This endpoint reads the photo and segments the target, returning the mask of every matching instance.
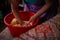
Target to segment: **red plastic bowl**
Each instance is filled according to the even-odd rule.
[[[19,27],[11,25],[10,24],[10,23],[14,17],[12,13],[7,14],[4,18],[4,23],[6,24],[10,31],[13,36],[18,36],[23,33],[34,27],[35,27],[35,26],[38,22],[39,18],[34,22],[32,26],[28,26],[20,27],[22,26]],[[29,12],[25,11],[24,13],[24,11],[22,12],[17,13],[20,15],[22,19],[28,21],[31,16],[35,14],[33,12]]]

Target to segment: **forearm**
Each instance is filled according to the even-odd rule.
[[[51,7],[53,3],[51,2],[47,3],[34,15],[37,17],[44,13],[46,11]]]
[[[10,0],[11,4],[11,9],[15,12],[19,11],[18,10],[18,6],[19,4],[18,0]]]
[[[13,13],[14,16],[21,25],[23,22],[18,13],[19,9],[18,11],[18,4],[19,6],[18,0],[10,0],[11,2],[11,9]]]

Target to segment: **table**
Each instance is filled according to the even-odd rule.
[[[25,33],[21,34],[20,37],[13,37],[10,33],[9,29],[6,27],[0,34],[0,40],[60,40],[60,30],[59,32],[60,28],[60,18],[59,20],[60,16],[59,17],[60,14],[57,15],[51,19],[50,19],[47,21],[41,24],[36,26],[35,28],[31,29]],[[58,21],[57,22],[57,20],[58,20]]]

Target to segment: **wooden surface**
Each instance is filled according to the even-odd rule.
[[[57,15],[51,19],[39,25],[38,25],[34,28],[30,30],[25,33],[21,34],[20,37],[13,37],[10,33],[9,29],[6,27],[0,34],[0,40],[60,40],[60,30],[59,32],[60,28],[60,21],[59,17],[60,19],[60,14],[58,15]]]

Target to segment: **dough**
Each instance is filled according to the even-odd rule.
[[[12,18],[11,24],[13,25],[20,24],[16,21],[15,17],[13,20]]]
[[[21,26],[14,17],[11,22],[11,25],[17,26]],[[25,24],[23,26],[31,26],[32,25],[32,21],[29,25],[28,23],[28,21],[24,21]],[[27,24],[28,24],[28,25],[27,25]]]

